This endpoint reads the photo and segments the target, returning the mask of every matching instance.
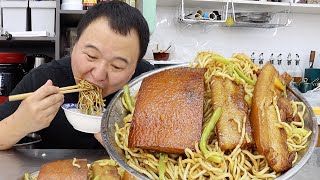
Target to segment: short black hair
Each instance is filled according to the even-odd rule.
[[[139,61],[142,59],[146,52],[148,46],[150,33],[148,25],[145,19],[139,10],[131,6],[124,2],[118,1],[112,1],[108,2],[100,2],[96,5],[92,7],[85,13],[83,17],[80,21],[77,28],[77,37],[76,41],[78,41],[85,29],[94,21],[99,18],[105,17],[108,21],[108,24],[113,31],[125,36],[132,30],[136,30],[138,34],[140,49],[138,60]]]

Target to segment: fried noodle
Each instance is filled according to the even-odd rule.
[[[80,80],[79,84],[78,84],[80,89],[90,89],[87,91],[83,91],[79,92],[79,95],[78,106],[81,112],[85,114],[92,115],[101,115],[104,107],[105,106],[104,101],[102,95],[102,89],[92,84],[85,80]]]

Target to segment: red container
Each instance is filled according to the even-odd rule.
[[[24,53],[12,52],[0,52],[0,64],[22,64],[26,62],[26,55]]]
[[[7,98],[11,92],[24,76],[25,72],[23,68],[23,65],[26,61],[26,55],[23,53],[2,52],[1,52],[0,53],[0,103],[4,102]]]
[[[157,53],[153,53],[154,59],[155,60],[161,60],[165,61],[169,59],[169,57],[170,53],[163,52],[159,52]]]

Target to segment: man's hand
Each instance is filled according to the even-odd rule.
[[[13,115],[13,118],[17,121],[19,121],[19,126],[21,130],[25,131],[25,133],[33,132],[38,131],[49,126],[52,120],[53,120],[64,101],[64,95],[59,92],[59,88],[53,85],[51,80],[49,80],[37,90],[30,96],[21,102],[21,104]]]

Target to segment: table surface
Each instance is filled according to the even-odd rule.
[[[104,149],[97,150],[91,149],[12,149],[5,151],[0,151],[0,180],[15,180],[21,178],[25,172],[30,172],[30,173],[38,171],[40,166],[45,163],[52,161],[61,159],[78,158],[85,158],[92,162],[99,159],[103,159],[109,157],[107,153]],[[317,147],[307,163],[290,179],[297,180],[303,179],[314,180],[319,179],[320,175],[320,148]]]

